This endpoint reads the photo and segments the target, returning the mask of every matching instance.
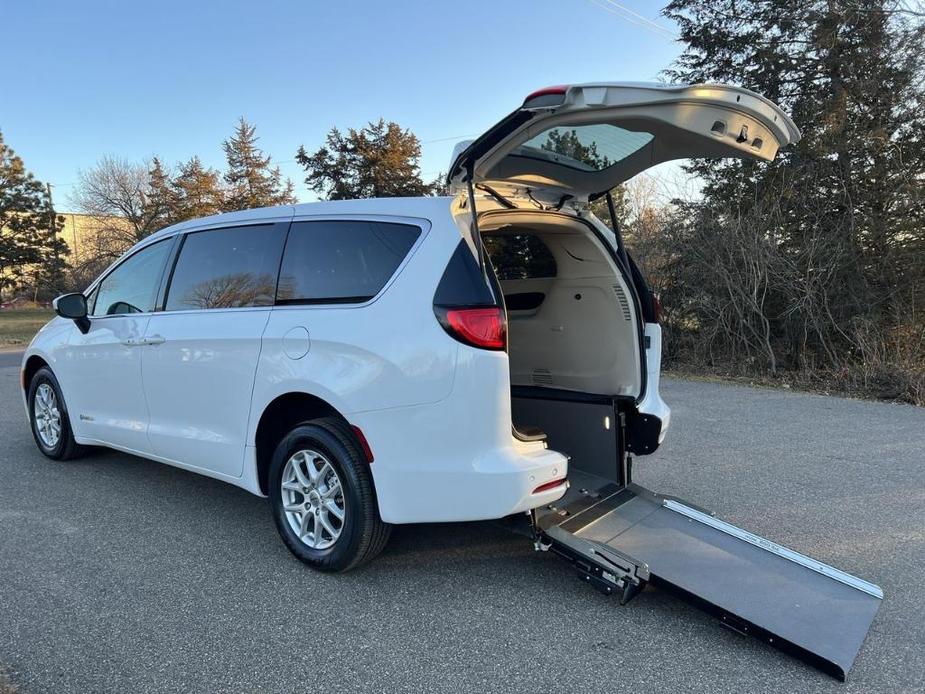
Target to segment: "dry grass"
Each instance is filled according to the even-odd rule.
[[[34,308],[27,309],[14,309],[0,310],[0,348],[25,347],[40,328],[53,317],[53,313],[50,309]]]
[[[836,372],[814,372],[780,371],[776,377],[763,372],[729,371],[714,368],[674,363],[664,369],[664,376],[710,382],[729,383],[754,387],[774,388],[866,400],[876,400],[910,404],[925,407],[925,376],[920,372],[908,371],[900,367],[891,368],[887,377],[876,380],[865,378],[860,367],[854,369],[846,368]]]

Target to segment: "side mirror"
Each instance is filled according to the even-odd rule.
[[[73,320],[82,333],[86,334],[90,326],[86,297],[81,293],[71,293],[57,297],[53,302],[53,308],[56,314],[61,317]]]

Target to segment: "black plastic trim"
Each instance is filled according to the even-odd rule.
[[[447,175],[447,183],[449,183],[460,174],[514,131],[526,123],[534,117],[535,113],[521,108],[511,113],[478,138],[472,142],[468,148],[461,153],[453,163]]]
[[[357,304],[364,303],[373,299],[375,295],[365,296],[325,297],[293,299],[277,299],[273,305],[280,306],[313,305],[344,304]]]
[[[498,305],[467,243],[461,238],[445,269],[434,295],[434,306],[450,307],[455,306],[494,306]]]
[[[597,404],[611,404],[618,400],[632,402],[633,398],[629,396],[616,396],[574,391],[541,386],[511,385],[511,397],[513,397]]]
[[[545,300],[545,294],[541,292],[519,292],[505,295],[504,296],[505,303],[509,311],[530,311],[539,308]]]
[[[167,292],[169,285],[172,280],[180,250],[186,238],[186,234],[178,233],[171,238],[171,248],[169,252],[165,267],[162,273],[157,295],[154,311],[159,312],[165,311]]]

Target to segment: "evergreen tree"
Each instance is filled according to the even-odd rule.
[[[42,253],[42,258],[38,264],[33,267],[33,300],[49,300],[70,290],[67,274],[68,269],[67,256],[71,253],[61,233],[64,225],[64,219],[55,212],[51,194],[51,186],[46,183],[46,193],[43,213],[46,218],[46,226],[43,234]]]
[[[576,129],[562,131],[558,129],[554,129],[548,132],[546,142],[542,143],[541,148],[547,151],[562,155],[574,160],[585,164],[597,170],[607,168],[612,163],[606,155],[602,155],[598,152],[596,140],[586,144],[580,140]]]
[[[59,235],[64,221],[54,213],[48,189],[26,169],[22,160],[5,142],[0,132],[0,299],[4,290],[19,283],[30,269],[44,265],[50,276],[60,273],[60,258],[67,254],[67,248]]]
[[[861,345],[855,337],[858,324],[874,325],[886,330],[923,306],[925,271],[925,117],[923,113],[923,23],[894,0],[671,0],[664,13],[678,24],[686,50],[668,75],[674,82],[736,82],[779,103],[795,119],[804,139],[781,152],[773,164],[737,160],[693,162],[691,168],[705,180],[703,201],[686,207],[687,219],[712,228],[711,240],[727,238],[730,250],[746,219],[760,223],[761,241],[774,261],[764,293],[761,320],[768,324],[769,343],[795,363],[823,362],[834,367]],[[699,269],[691,246],[708,242],[689,222],[689,247],[678,252],[678,262],[685,265],[700,292],[710,259]],[[682,224],[677,239],[684,241]]]
[[[234,135],[222,143],[227,161],[227,169],[223,177],[228,187],[223,207],[226,211],[230,211],[278,205],[295,203],[294,186],[290,180],[283,181],[279,167],[271,167],[271,157],[263,153],[257,146],[256,126],[250,124],[242,117],[236,127]]]
[[[172,185],[171,174],[165,170],[159,158],[154,156],[148,168],[148,177],[146,190],[142,191],[142,213],[147,225],[153,229],[159,229],[174,223],[173,212],[176,206],[175,197]]]
[[[301,145],[295,159],[306,171],[306,184],[325,198],[333,200],[378,197],[423,196],[439,192],[437,182],[425,183],[422,179],[419,165],[421,153],[420,142],[410,130],[402,129],[398,124],[380,119],[359,130],[351,128],[345,134],[333,127],[326,139],[326,145],[310,154]]]
[[[173,207],[171,215],[174,222],[182,221],[216,214],[221,212],[224,206],[224,195],[219,172],[213,169],[204,167],[196,155],[189,160],[179,165],[177,174],[171,182],[172,200]]]

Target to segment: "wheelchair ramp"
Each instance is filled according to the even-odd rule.
[[[622,592],[624,602],[647,582],[670,590],[717,616],[725,626],[761,639],[844,681],[882,601],[882,591],[876,586],[727,523],[682,502],[659,496],[634,484],[622,489],[611,488],[576,500],[539,517],[538,527],[551,548],[571,560],[585,579],[606,592]]]

